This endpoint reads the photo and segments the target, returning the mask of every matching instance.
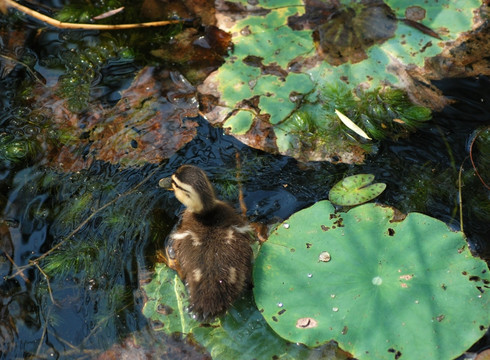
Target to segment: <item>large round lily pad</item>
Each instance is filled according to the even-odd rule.
[[[485,262],[472,256],[462,233],[451,231],[442,221],[417,213],[411,213],[402,220],[394,218],[394,209],[373,204],[358,206],[345,213],[335,213],[330,201],[323,201],[297,213],[274,231],[262,247],[255,264],[254,275],[254,293],[257,305],[266,320],[277,333],[289,341],[303,343],[309,346],[318,346],[332,339],[338,342],[340,347],[361,359],[451,359],[464,352],[486,332],[490,318],[489,284],[490,278],[488,268]]]

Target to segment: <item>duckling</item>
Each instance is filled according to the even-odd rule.
[[[217,199],[213,188],[204,171],[193,165],[182,165],[170,178],[164,178],[159,181],[159,186],[175,192],[175,196],[186,208],[181,216],[180,221],[167,240],[166,249],[168,265],[175,270],[186,285],[190,296],[190,311],[194,313],[199,320],[210,320],[225,313],[231,305],[251,282],[251,266],[253,255],[251,247],[251,229],[247,222],[229,205]]]

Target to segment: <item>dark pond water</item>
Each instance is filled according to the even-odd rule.
[[[437,81],[435,85],[456,102],[434,116],[432,122],[409,138],[394,142],[384,141],[364,165],[355,166],[324,163],[299,163],[291,158],[271,155],[250,148],[211,126],[202,118],[195,118],[199,125],[196,137],[167,161],[130,168],[96,161],[89,168],[75,172],[64,172],[40,165],[42,159],[15,161],[15,157],[0,156],[0,245],[0,346],[1,358],[95,358],[115,344],[129,345],[133,333],[159,353],[158,358],[202,358],[207,356],[200,348],[175,338],[154,334],[147,319],[140,313],[144,301],[139,283],[148,278],[155,260],[155,253],[177,220],[181,207],[172,195],[157,188],[158,180],[170,174],[183,163],[197,164],[208,173],[221,197],[236,203],[238,192],[236,182],[236,152],[240,154],[242,165],[243,192],[250,220],[271,224],[328,196],[329,187],[346,175],[357,173],[374,173],[377,179],[388,184],[387,189],[377,200],[405,212],[416,211],[441,219],[455,229],[459,229],[458,174],[461,165],[470,174],[469,146],[478,128],[490,125],[490,80],[486,77]],[[472,174],[466,177],[462,191],[464,229],[474,250],[488,261],[490,257],[490,216],[488,192]],[[30,109],[18,108],[16,101],[21,84],[29,75],[22,66],[18,66],[0,80],[1,107],[0,134],[10,134],[20,141],[39,129],[39,124],[21,120]],[[108,106],[119,100],[119,90],[126,88],[140,63],[118,60],[98,70],[92,95]],[[35,69],[50,81],[67,72],[66,68],[46,67],[46,61],[62,54],[61,50],[69,47],[64,33],[51,32],[39,42],[27,41],[27,50]],[[50,275],[49,284],[40,270],[28,262],[39,257],[61,241],[62,255],[48,256],[41,265]],[[490,345],[489,339],[483,339],[474,349]],[[136,358],[141,354],[134,352],[127,358]],[[25,267],[20,274],[16,267]]]

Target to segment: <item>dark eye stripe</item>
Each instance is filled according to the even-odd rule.
[[[180,186],[172,179],[172,185],[179,189],[180,190],[184,192],[189,193],[189,191],[185,189]]]

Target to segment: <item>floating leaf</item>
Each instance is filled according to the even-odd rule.
[[[417,213],[409,213],[404,220],[394,219],[394,209],[373,204],[358,206],[345,213],[335,213],[332,204],[327,201],[322,201],[295,214],[287,220],[289,227],[279,226],[263,245],[256,260],[254,271],[254,293],[257,306],[270,326],[281,336],[290,341],[316,347],[332,339],[358,359],[416,359],[422,356],[429,359],[452,359],[461,354],[484,335],[490,322],[490,272],[485,262],[472,256],[461,232],[453,232],[442,221]],[[326,250],[332,258],[327,262],[319,261],[319,255]]]
[[[273,332],[257,309],[250,293],[245,293],[242,299],[237,300],[229,312],[210,326],[203,326],[192,318],[186,309],[188,305],[188,297],[185,287],[173,270],[170,270],[165,264],[157,264],[152,281],[143,288],[148,298],[143,310],[143,314],[152,321],[154,329],[163,331],[168,334],[179,333],[186,335],[191,333],[193,338],[209,351],[214,359],[270,359],[274,358],[289,359],[305,358],[310,351],[305,347],[289,343]],[[337,348],[332,347],[334,353]]]
[[[171,334],[176,332],[184,334],[188,333],[195,327],[200,324],[190,316],[186,308],[189,305],[185,287],[178,277],[176,273],[163,264],[156,265],[154,278],[150,283],[143,288],[149,299],[143,309],[143,314],[147,317],[155,321],[154,326],[155,330],[164,330],[166,333]]]
[[[341,121],[349,128],[362,137],[368,140],[372,140],[367,134],[346,116],[336,109],[335,108],[335,112]]]
[[[386,189],[386,184],[382,183],[371,184],[374,179],[374,175],[370,174],[359,174],[347,177],[335,184],[329,192],[329,200],[338,205],[349,206],[358,205],[369,201],[380,195]]]
[[[253,122],[253,113],[246,111],[239,111],[236,115],[230,116],[223,126],[224,128],[230,127],[233,133],[240,134],[246,133],[250,127]]]

